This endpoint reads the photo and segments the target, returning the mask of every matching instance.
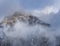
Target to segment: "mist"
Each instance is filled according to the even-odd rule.
[[[59,28],[55,29],[52,27],[52,25],[51,25],[51,27],[46,27],[46,26],[38,25],[37,23],[36,25],[29,25],[28,22],[27,23],[24,23],[24,22],[18,20],[18,19],[16,19],[16,22],[13,27],[10,27],[9,25],[7,26],[5,24],[3,24],[3,28],[0,28],[0,37],[1,39],[0,39],[0,44],[1,46],[60,46],[59,42],[60,43],[60,31],[59,31],[60,29]],[[33,10],[32,13],[28,10],[23,9],[23,7],[21,6],[21,4],[20,4],[20,0],[0,0],[1,3],[0,3],[0,10],[2,10],[0,11],[0,15],[2,15],[0,16],[0,22],[2,22],[6,16],[11,16],[12,17],[13,14],[16,12],[20,12],[23,13],[23,14],[28,16],[29,15],[35,16],[40,19],[39,17],[41,17],[41,20],[43,20],[44,22],[52,22],[50,21],[51,18],[49,18],[50,16],[47,17],[47,16],[44,16],[45,14],[41,14],[40,12],[38,13],[37,14],[33,13]],[[52,12],[54,12],[55,15],[57,12],[55,12],[57,10],[55,9],[55,11],[54,11],[54,8]],[[51,15],[51,13],[48,14],[48,12],[46,12],[46,15]],[[44,10],[40,10],[43,11],[42,13],[44,13],[45,11],[44,11],[46,8]],[[25,12],[26,14],[24,14]],[[46,17],[45,19],[44,17]],[[52,23],[49,23],[52,24]],[[48,11],[48,10],[47,10]],[[50,12],[51,12],[51,11]],[[39,14],[39,15],[38,15]],[[48,21],[47,21],[48,20]]]

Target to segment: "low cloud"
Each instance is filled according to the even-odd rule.
[[[54,7],[55,6],[49,6],[45,7],[46,8],[39,10],[41,9],[38,9],[32,10],[32,14],[36,15],[34,14],[38,15],[42,16],[40,15],[44,16],[48,15],[52,13],[56,14],[57,12],[58,14],[59,9]]]

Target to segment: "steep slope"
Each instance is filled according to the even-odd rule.
[[[4,19],[0,24],[1,25],[3,24],[13,26],[14,24],[15,23],[17,22],[15,21],[25,22],[23,23],[28,23],[29,25],[33,25],[40,24],[38,25],[48,26],[49,28],[50,24],[44,22],[37,17],[33,16],[30,14],[25,13],[15,12],[12,16],[8,16],[4,18]],[[3,26],[0,26],[1,27]]]

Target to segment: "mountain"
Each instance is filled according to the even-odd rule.
[[[5,24],[7,26],[8,25],[13,26],[17,21],[21,22],[28,23],[28,25],[33,25],[40,24],[38,25],[48,26],[49,28],[50,24],[44,22],[37,17],[30,14],[25,13],[15,12],[13,15],[5,17],[1,23],[0,23],[0,27],[2,28],[4,26],[1,26],[1,25]]]
[[[60,44],[60,36],[56,36],[52,33],[53,32],[44,28],[47,27],[50,27],[50,24],[46,23],[42,20],[41,20],[37,17],[30,14],[19,12],[15,12],[14,14],[9,16],[5,16],[4,18],[0,23],[0,46],[60,46],[59,42]],[[5,27],[8,27],[9,26],[11,27],[7,30],[6,31],[7,28]],[[13,30],[14,28],[14,31],[10,31],[8,30]],[[26,24],[29,26],[23,25],[25,24]],[[20,23],[21,21],[22,23]],[[24,24],[22,24],[23,22]],[[43,27],[41,27],[42,25]],[[38,26],[35,26],[36,25]],[[4,30],[4,28],[5,28],[5,29]],[[16,38],[16,36],[17,36],[17,37]],[[44,27],[44,26],[45,26],[45,27]]]

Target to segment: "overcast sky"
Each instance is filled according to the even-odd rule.
[[[37,8],[35,9],[39,8],[43,8],[50,5],[54,4],[54,0],[21,0],[21,3],[24,8],[29,9],[34,9]]]
[[[59,0],[0,0],[0,12],[2,14],[4,12],[5,13],[7,10],[12,9],[11,7],[17,8],[18,9],[18,6],[20,9],[21,7],[25,9],[28,9],[28,10],[42,9],[46,7],[50,7],[51,6],[58,8],[60,7],[59,3],[60,4],[60,1]],[[4,11],[5,11],[5,12]]]

